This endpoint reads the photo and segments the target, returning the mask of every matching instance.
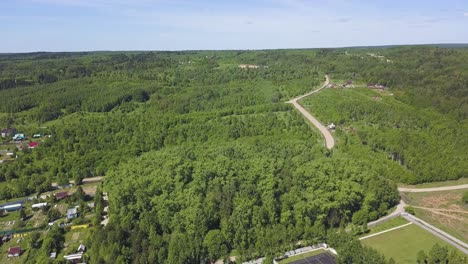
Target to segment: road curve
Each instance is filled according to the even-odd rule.
[[[405,212],[402,216],[402,217],[411,222],[417,225],[443,240],[459,249],[459,250],[468,255],[468,244],[467,244],[434,226],[429,224],[426,222],[410,214],[406,213]]]
[[[381,218],[375,221],[367,223],[369,227],[371,227],[391,219],[398,216],[402,216],[407,220],[416,224],[430,232],[436,236],[442,239],[448,243],[453,245],[466,254],[468,254],[468,248],[467,244],[457,239],[443,231],[431,225],[416,217],[405,212],[405,206],[407,206],[403,200],[401,200],[394,211],[388,215]],[[468,188],[468,183],[463,185],[447,186],[443,187],[425,188],[415,189],[417,188],[398,188],[399,192],[432,192],[464,189]]]
[[[367,223],[368,227],[372,227],[381,223],[385,222],[398,216],[402,213],[406,211],[405,210],[404,208],[407,206],[403,200],[400,200],[400,203],[399,203],[394,211],[388,215],[382,217],[374,221]]]
[[[317,128],[318,128],[322,135],[324,136],[325,140],[326,147],[329,149],[333,148],[335,143],[334,139],[329,130],[308,112],[298,103],[298,101],[308,96],[318,92],[323,89],[326,88],[330,81],[329,77],[330,76],[326,75],[326,80],[324,84],[318,89],[292,99],[286,103],[291,103],[295,108],[299,110],[301,114],[305,117]]]
[[[468,189],[468,184],[463,184],[465,185],[447,186],[443,187],[425,188],[398,188],[398,191],[401,192],[431,192],[444,191],[455,190],[464,189]]]

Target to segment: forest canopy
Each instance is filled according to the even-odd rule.
[[[13,128],[29,137],[25,142],[16,144],[8,135],[2,149],[14,152],[16,158],[0,165],[0,200],[21,197],[50,190],[52,183],[65,184],[70,180],[80,183],[86,177],[105,176],[104,190],[109,193],[111,218],[106,228],[96,230],[89,242],[89,263],[195,263],[224,257],[233,252],[246,259],[291,249],[299,241],[309,244],[344,239],[335,237],[336,229],[351,224],[359,226],[386,214],[400,200],[395,184],[428,182],[467,177],[467,118],[468,48],[394,47],[390,48],[242,51],[39,53],[0,55],[0,128]],[[324,80],[325,73],[338,85],[351,80],[356,87],[349,89],[327,89],[300,102],[323,122],[338,124],[334,135],[338,145],[332,150],[327,150],[319,133],[286,101],[318,87]],[[349,242],[354,249],[383,263],[381,255]],[[366,87],[371,83],[385,87],[386,96]],[[41,142],[36,149],[28,149],[24,144],[32,141]]]

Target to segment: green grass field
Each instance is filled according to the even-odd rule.
[[[327,252],[327,251],[321,249],[319,250],[318,250],[310,252],[303,254],[297,255],[283,260],[278,263],[280,264],[285,264],[293,262],[299,260],[314,256],[319,255],[319,254]]]
[[[370,232],[366,233],[361,236],[365,236],[376,233],[396,227],[406,224],[408,221],[401,217],[396,217],[396,218],[389,220],[372,228],[370,228]]]
[[[467,226],[468,216],[468,207],[462,203],[462,194],[468,190],[463,190],[442,191],[436,192],[410,193],[403,193],[402,196],[403,200],[408,204],[415,206],[425,207],[425,209],[421,208],[415,208],[416,216],[429,223],[439,228],[464,241],[468,241],[468,230]],[[442,211],[430,210],[430,208],[443,209]]]
[[[442,246],[447,246],[450,252],[457,249],[442,240],[432,235],[432,234],[413,224],[402,228],[366,239],[360,241],[365,245],[371,247],[377,250],[388,258],[393,258],[398,263],[416,263],[417,252],[421,250],[427,252],[437,243]]]
[[[16,212],[10,212],[5,214],[1,216],[0,217],[0,222],[12,221],[19,220],[19,211],[14,211]]]

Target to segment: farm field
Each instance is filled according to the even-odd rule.
[[[363,240],[360,241],[365,245],[373,248],[384,254],[387,259],[392,258],[396,261],[394,262],[403,264],[408,263],[416,263],[416,260],[418,251],[423,250],[427,252],[437,243],[442,246],[447,246],[450,252],[457,249],[443,241],[421,228],[413,224],[399,229]]]
[[[407,204],[411,204],[415,209],[416,216],[429,223],[445,231],[466,243],[468,240],[468,230],[467,226],[468,220],[468,210],[467,206],[462,204],[461,197],[466,190],[454,190],[452,191],[413,193],[403,193],[402,197]]]

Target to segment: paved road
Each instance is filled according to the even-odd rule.
[[[443,231],[416,217],[407,213],[403,213],[402,217],[411,222],[421,227],[426,230],[450,244],[454,246],[464,253],[468,255],[468,244],[467,244],[460,240]]]
[[[400,192],[435,192],[440,191],[455,190],[468,188],[468,183],[463,185],[447,186],[443,187],[427,188],[398,188],[399,193]],[[388,215],[381,218],[375,221],[371,222],[368,223],[368,226],[373,226],[391,219],[399,215],[404,212],[404,207],[407,206],[403,200],[400,200],[400,203],[399,203],[394,211]]]
[[[468,245],[462,241],[441,230],[418,218],[405,212],[404,207],[407,206],[403,200],[401,200],[394,212],[375,221],[368,223],[368,226],[374,226],[380,223],[387,221],[400,215],[409,221],[421,227],[450,244],[456,247],[460,250],[466,254],[468,254]],[[411,188],[397,188],[401,192],[433,192],[442,191],[463,189],[468,188],[468,184],[463,184],[465,185],[460,185],[440,187],[419,189]]]
[[[325,88],[326,88],[330,81],[329,77],[330,76],[326,75],[326,80],[324,84],[318,89],[292,99],[293,100],[291,100],[287,102],[293,104],[294,107],[299,110],[301,114],[305,116],[315,127],[317,127],[325,139],[326,146],[329,150],[333,148],[335,143],[334,139],[329,130],[308,112],[298,103],[298,101],[308,96],[318,92]]]
[[[465,185],[447,186],[443,187],[425,188],[398,188],[398,191],[401,192],[427,192],[446,191],[451,190],[468,189],[468,184],[463,184]]]
[[[368,223],[368,226],[371,227],[387,221],[398,216],[402,213],[405,212],[404,207],[406,207],[407,206],[403,200],[400,200],[400,203],[399,203],[394,211],[388,215],[380,218],[374,221]]]

